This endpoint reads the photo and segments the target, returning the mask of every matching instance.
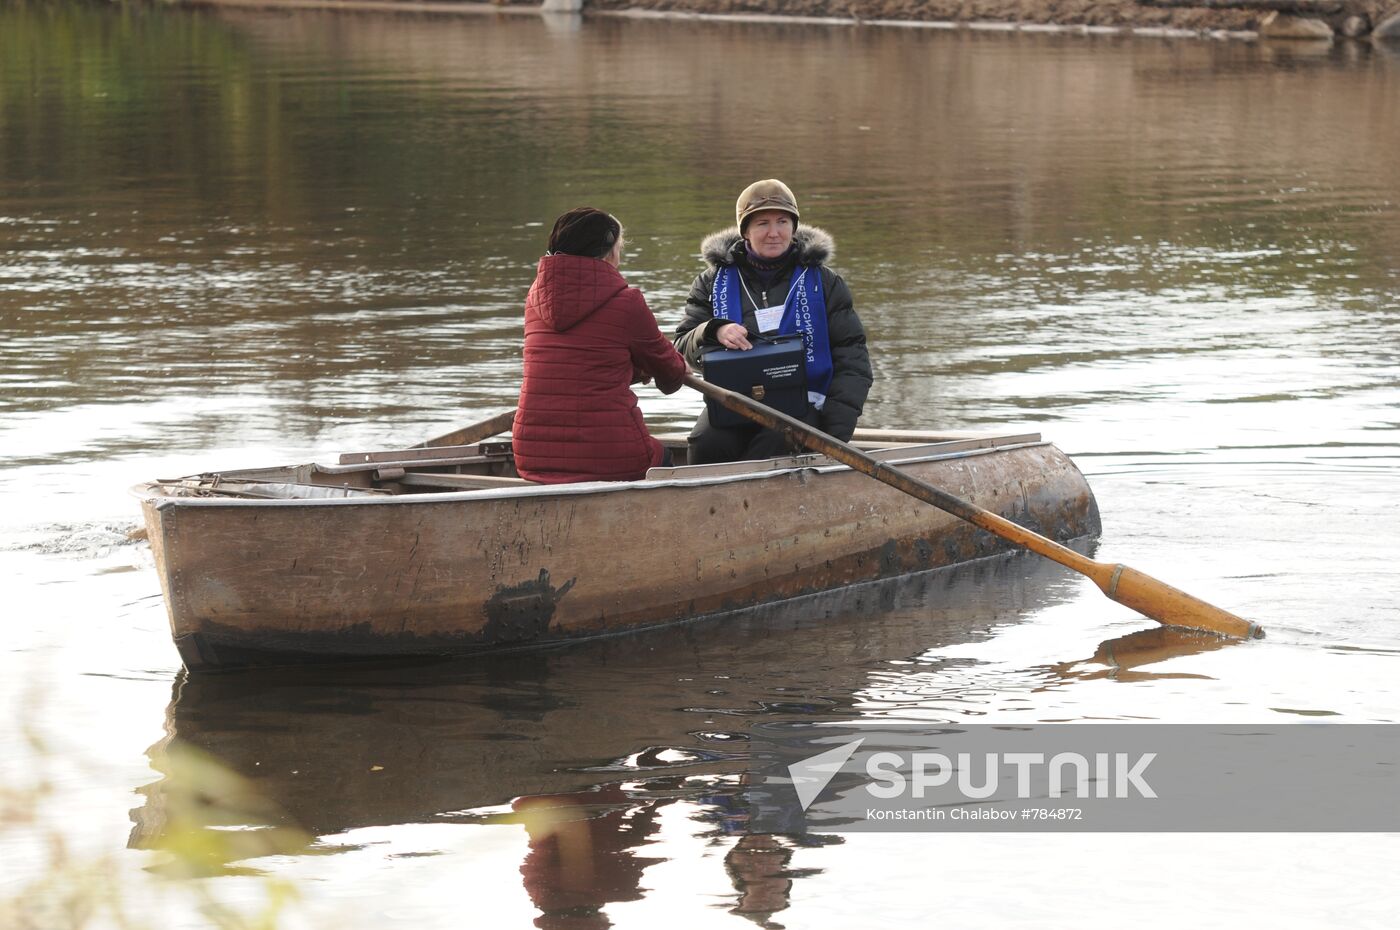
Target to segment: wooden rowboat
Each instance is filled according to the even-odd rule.
[[[193,669],[359,657],[458,655],[549,645],[649,628],[983,557],[1008,548],[1001,540],[821,456],[803,455],[754,462],[652,469],[641,481],[539,486],[515,476],[508,441],[346,454],[337,463],[219,472],[137,486],[176,644],[186,667]],[[936,486],[1061,542],[1099,533],[1098,505],[1081,473],[1063,453],[1034,433],[1003,435],[862,430],[853,438],[858,447]],[[684,438],[661,437],[683,462]]]

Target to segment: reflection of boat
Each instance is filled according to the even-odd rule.
[[[815,456],[651,471],[644,481],[543,486],[515,477],[507,441],[473,445],[346,455],[338,463],[216,473],[138,487],[177,645],[188,668],[290,661],[315,657],[468,654],[619,633],[983,557],[1006,547],[1002,541],[855,472]],[[920,478],[1060,541],[1096,534],[1101,527],[1093,495],[1073,462],[1037,435],[975,436],[858,431],[856,443]]]
[[[491,662],[461,661],[413,665],[332,665],[178,677],[166,721],[168,737],[149,751],[160,780],[142,790],[146,803],[134,813],[133,847],[167,847],[172,824],[199,824],[216,841],[238,840],[228,858],[303,852],[307,835],[320,840],[312,855],[337,849],[337,836],[363,827],[420,823],[519,823],[531,842],[522,878],[540,910],[630,900],[638,877],[657,807],[680,802],[707,820],[715,838],[743,837],[746,805],[738,776],[746,769],[745,738],[752,720],[851,720],[871,680],[941,647],[986,635],[988,630],[1074,594],[1059,566],[1025,554],[1009,554],[968,564],[847,588],[632,637],[582,642],[572,649],[502,655]],[[737,839],[724,864],[736,887],[736,910],[752,915],[782,909],[795,840]],[[179,775],[188,756],[220,761],[235,797],[210,810],[210,790],[195,790]],[[579,885],[580,865],[564,863],[569,854],[591,856],[593,884]],[[271,826],[292,842],[279,850]]]
[[[171,741],[217,759],[247,779],[292,822],[318,835],[371,825],[422,821],[453,812],[501,805],[518,796],[575,792],[652,773],[739,772],[744,734],[751,720],[843,718],[868,682],[870,671],[976,635],[1068,595],[1062,568],[1026,554],[1007,554],[975,563],[856,586],[631,637],[581,643],[571,649],[504,654],[490,662],[456,661],[429,664],[331,665],[179,677],[165,723]],[[165,742],[151,751],[156,770],[167,770]]]

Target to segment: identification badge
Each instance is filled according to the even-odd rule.
[[[785,310],[783,306],[765,308],[756,308],[756,315],[758,328],[761,333],[768,333],[778,328]]]

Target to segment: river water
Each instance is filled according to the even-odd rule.
[[[1394,926],[1400,845],[1393,835],[873,834],[795,838],[745,834],[735,813],[744,734],[757,721],[1396,723],[1400,711],[1400,52],[1364,44],[1283,44],[677,21],[59,5],[0,7],[0,562],[8,605],[0,654],[3,895],[38,927],[70,926],[55,908],[68,889],[95,909],[160,926],[218,925],[218,904],[250,915],[280,899],[279,927],[854,927],[936,919],[959,926]],[[792,184],[807,222],[830,230],[870,337],[878,377],[863,423],[887,428],[1038,429],[1076,459],[1096,491],[1105,523],[1096,558],[1127,562],[1267,626],[1265,641],[1224,646],[1164,636],[1077,576],[1016,556],[650,635],[492,662],[183,678],[129,485],[157,476],[312,459],[342,450],[412,442],[512,406],[518,386],[522,301],[553,216],[582,202],[613,210],[629,228],[625,271],[669,329],[678,319],[703,235],[729,224],[738,189],[768,175]],[[642,407],[655,429],[685,428],[701,403],[641,388]],[[165,881],[171,845],[183,845],[200,878]],[[210,756],[220,773],[188,787]]]

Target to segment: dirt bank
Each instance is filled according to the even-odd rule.
[[[1159,34],[1190,34],[1313,40],[1385,38],[1388,42],[1400,42],[1400,0],[1198,0],[1203,3],[1257,3],[1257,9],[1227,9],[1183,6],[1169,7],[1167,3],[1188,3],[1192,0],[583,0],[583,12],[609,15],[710,16],[733,18],[883,25],[916,24],[1010,29],[1019,27]],[[234,0],[178,0],[187,5],[376,10],[448,13],[533,12],[541,9],[541,0]],[[553,2],[567,7],[571,0],[544,0],[546,11]],[[1273,11],[1288,8],[1290,15]]]
[[[1217,31],[1255,31],[1264,12],[1245,10],[1170,9],[1144,6],[1133,0],[586,0],[585,9],[614,11],[628,9],[715,14],[771,14],[810,17],[831,17],[864,21],[909,21],[967,23],[1010,23],[1108,27],[1150,27],[1204,32]]]
[[[1304,15],[1282,15],[1266,9],[1215,9],[1150,5],[1139,0],[584,0],[586,10],[617,12],[632,10],[672,13],[831,18],[873,23],[904,22],[1064,26],[1100,29],[1209,33],[1250,34],[1297,38],[1324,38],[1330,30],[1338,36],[1365,37],[1375,25],[1400,15],[1400,2],[1393,0],[1296,0],[1299,8],[1314,7]],[[1261,7],[1287,5],[1290,0],[1256,0]]]

